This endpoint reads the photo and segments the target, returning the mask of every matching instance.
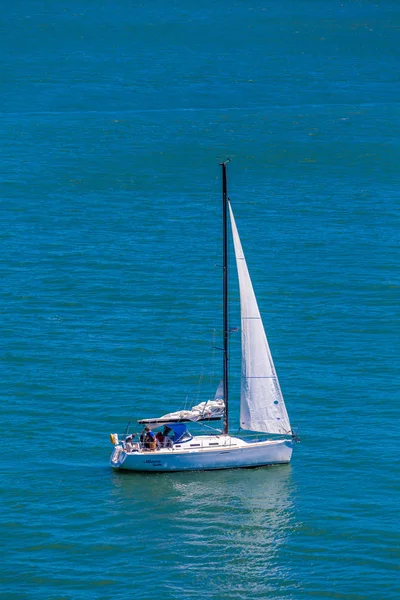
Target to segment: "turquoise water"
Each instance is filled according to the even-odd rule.
[[[3,58],[1,109],[1,209],[3,460],[1,473],[3,551],[0,597],[11,600],[139,598],[241,600],[249,598],[384,600],[399,598],[398,478],[398,355],[399,119],[398,84],[400,7],[397,2],[284,0],[280,2],[195,3],[182,1],[133,4],[125,1],[52,3],[20,0],[2,11],[0,44]],[[291,421],[302,434],[289,467],[151,476],[113,473],[109,467],[109,431],[123,431],[130,419],[162,413],[209,398],[219,380],[221,359],[218,350],[221,320],[220,273],[220,161],[228,156],[231,199]],[[232,428],[238,412],[239,338],[232,336]],[[238,308],[232,308],[231,325],[238,325]]]

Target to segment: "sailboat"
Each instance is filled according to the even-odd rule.
[[[144,426],[142,434],[110,434],[113,449],[110,460],[111,467],[116,470],[155,472],[166,472],[258,467],[290,463],[294,444],[298,440],[292,430],[260,314],[227,191],[227,161],[222,163],[223,255],[223,377],[214,399],[200,404],[191,410],[174,412],[158,418],[147,418],[138,420],[138,424]],[[230,434],[229,419],[228,339],[229,335],[228,310],[228,218],[232,234],[239,284],[241,319],[241,354],[240,434]],[[187,423],[206,424],[217,420],[222,421],[222,429],[214,429],[208,425],[210,432],[191,434]]]

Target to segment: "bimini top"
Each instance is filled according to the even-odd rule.
[[[170,436],[172,440],[173,438],[174,443],[177,443],[181,441],[188,433],[190,437],[191,437],[189,433],[185,424],[178,423],[174,424],[171,424],[167,426],[167,430],[168,428],[174,434],[172,436],[171,433],[167,431],[166,434]]]

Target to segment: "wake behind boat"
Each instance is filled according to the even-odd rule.
[[[179,411],[156,418],[140,419],[138,423],[145,426],[141,434],[125,435],[111,434],[110,438],[114,446],[110,461],[112,468],[119,470],[158,472],[166,471],[201,470],[254,467],[290,463],[295,438],[293,434],[258,307],[229,199],[227,195],[227,174],[226,162],[221,164],[222,173],[223,237],[223,379],[212,401],[204,402],[188,411]],[[241,374],[240,424],[243,435],[229,435],[228,325],[228,212],[234,245],[240,292],[242,361]],[[186,423],[205,424],[217,420],[223,420],[222,431],[191,435]],[[256,437],[250,437],[243,432],[256,432]]]

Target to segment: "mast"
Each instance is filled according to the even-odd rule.
[[[222,168],[222,201],[223,233],[223,383],[224,405],[224,427],[223,432],[226,436],[228,433],[228,350],[228,238],[227,221],[228,211],[227,182],[226,165],[229,160],[219,164]]]

